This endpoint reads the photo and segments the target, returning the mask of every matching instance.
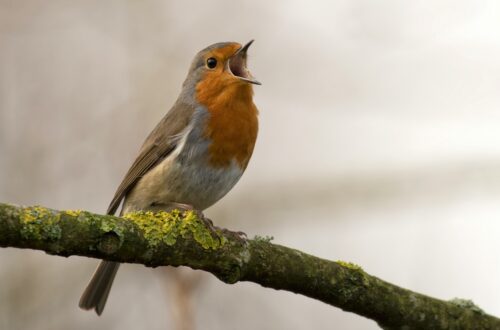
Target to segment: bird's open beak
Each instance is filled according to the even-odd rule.
[[[228,61],[228,68],[229,72],[240,79],[247,82],[252,84],[261,85],[261,83],[254,78],[248,69],[246,65],[247,59],[247,51],[250,46],[254,40],[251,40],[245,45],[236,52]]]

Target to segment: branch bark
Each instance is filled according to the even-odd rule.
[[[77,210],[58,211],[39,206],[23,207],[0,203],[0,246],[35,249],[55,255],[66,256],[76,255],[129,263],[138,263],[153,267],[170,265],[175,266],[183,265],[209,272],[224,282],[230,284],[240,281],[251,281],[266,287],[298,293],[374,320],[384,329],[500,329],[500,319],[486,314],[470,301],[457,299],[450,301],[443,301],[396,286],[370,275],[354,264],[339,261],[335,262],[323,259],[286,247],[271,243],[269,239],[261,238],[248,239],[234,232],[213,227],[195,212],[140,212],[127,215],[123,218]]]

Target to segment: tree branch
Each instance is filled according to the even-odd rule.
[[[152,267],[169,265],[174,266],[182,265],[212,273],[222,281],[230,284],[240,281],[251,281],[266,287],[298,293],[374,320],[384,329],[500,329],[500,319],[486,314],[471,302],[463,300],[443,301],[398,287],[368,274],[355,264],[324,260],[290,248],[270,243],[269,239],[258,238],[248,239],[228,230],[215,228],[195,212],[141,212],[127,215],[123,218],[75,210],[57,211],[38,206],[22,207],[0,203],[0,246],[42,250],[50,254],[65,256],[76,255],[129,263],[138,263]]]

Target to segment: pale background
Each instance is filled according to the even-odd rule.
[[[317,2],[307,1],[129,1],[0,0],[0,201],[27,205],[39,204],[55,208],[75,208],[103,212],[146,135],[174,102],[194,53],[214,42],[256,40],[250,51],[249,67],[263,85],[255,88],[255,101],[260,110],[260,132],[255,153],[242,180],[227,197],[206,212],[218,224],[253,235],[273,235],[276,242],[326,258],[356,262],[370,273],[407,288],[444,299],[469,298],[489,313],[500,315],[500,11],[499,1],[398,1],[344,0]],[[180,305],[174,278],[162,269],[152,270],[136,265],[122,266],[102,318],[76,308],[78,299],[97,262],[82,257],[59,258],[39,252],[4,249],[0,251],[0,329],[176,329],[175,307]],[[251,283],[225,285],[209,275],[203,276],[191,295],[195,329],[377,329],[374,322],[302,296],[266,289]]]

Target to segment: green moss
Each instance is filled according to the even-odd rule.
[[[335,262],[346,269],[346,271],[342,272],[342,280],[340,281],[345,283],[341,284],[340,293],[348,299],[350,299],[357,296],[361,288],[370,286],[370,281],[368,275],[364,271],[361,266],[357,265],[353,263],[339,260]],[[337,282],[337,280],[334,281]]]
[[[105,218],[104,217],[100,223],[100,230],[104,232],[107,232],[116,231],[117,227],[116,222],[111,219],[108,217]]]
[[[262,236],[256,235],[254,238],[255,241],[261,242],[265,242],[269,243],[275,238],[272,236]]]
[[[356,270],[363,271],[362,267],[353,263],[339,260],[335,262],[344,267],[352,270]]]
[[[55,240],[61,238],[60,218],[60,214],[49,209],[39,206],[35,206],[31,207],[23,208],[20,217],[22,226],[21,230],[21,234],[25,239],[44,240]]]
[[[75,217],[77,217],[84,211],[80,210],[65,210],[64,213],[67,213],[65,214]]]
[[[462,308],[466,308],[478,313],[483,314],[485,314],[484,311],[471,300],[458,298],[455,298],[450,300],[450,303]]]
[[[126,214],[124,218],[133,221],[144,233],[144,237],[148,240],[150,247],[156,247],[162,242],[170,246],[174,245],[179,237],[186,238],[191,237],[205,249],[217,249],[224,245],[227,241],[220,233],[214,232],[207,228],[204,222],[198,217],[194,211],[188,211],[182,212],[178,210],[174,210],[170,212],[161,211],[156,213],[148,211],[139,211]]]

